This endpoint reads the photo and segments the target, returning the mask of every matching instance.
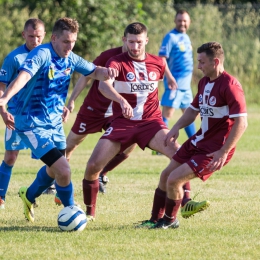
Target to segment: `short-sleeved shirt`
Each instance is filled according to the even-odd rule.
[[[246,109],[246,103],[244,93],[241,85],[238,80],[224,71],[220,77],[212,81],[207,77],[203,77],[198,84],[198,92],[190,106],[190,108],[200,112],[201,120],[201,126],[199,130],[191,139],[191,143],[202,151],[207,152],[213,152],[218,150],[222,147],[230,133],[232,127],[234,123],[234,118],[248,115],[247,114]]]
[[[101,94],[102,93],[98,90],[99,82],[98,80],[94,80],[94,81],[81,107],[79,113],[83,115],[88,112],[87,110],[91,111],[95,114],[99,115],[101,117],[107,117],[112,116],[112,101]],[[110,49],[103,52],[96,58],[93,62],[95,65],[105,67],[106,63],[110,58],[122,53],[122,47],[118,47],[116,48]]]
[[[59,57],[54,50],[51,43],[47,43],[37,47],[30,52],[19,70],[28,72],[33,77],[28,81],[26,91],[22,92],[17,101],[16,109],[15,126],[19,131],[29,131],[36,127],[46,128],[44,129],[54,128],[62,122],[61,116],[67,95],[70,79],[73,72],[76,71],[86,76],[90,74],[95,70],[96,66],[92,63],[85,60],[79,56],[71,52],[68,57],[64,58]]]
[[[159,52],[159,56],[163,56],[166,57],[167,62],[169,69],[174,77],[178,80],[178,78],[185,77],[192,73],[193,69],[193,62],[192,47],[191,42],[189,36],[185,33],[180,32],[175,29],[173,29],[164,36]],[[183,90],[190,88],[190,84],[186,84],[177,87]]]
[[[165,69],[165,65],[162,58],[157,56],[146,53],[146,58],[143,60],[136,60],[130,57],[127,52],[126,52],[112,58],[108,61],[106,66],[117,69],[119,72],[119,76],[115,78],[114,85],[115,90],[123,96],[128,102],[132,106],[134,115],[130,120],[141,120],[151,118],[161,118],[162,116],[159,104],[158,93],[158,81],[163,79]],[[119,117],[123,117],[121,106],[117,102],[113,102],[113,115],[115,118]]]
[[[26,46],[26,44],[20,46],[8,54],[5,58],[2,67],[0,71],[0,82],[5,83],[7,88],[11,82],[16,78],[19,72],[18,70],[30,51]],[[8,109],[7,107],[8,112],[14,115],[16,108],[16,103],[18,96],[25,90],[20,90],[22,91],[18,93],[11,98],[8,102]]]

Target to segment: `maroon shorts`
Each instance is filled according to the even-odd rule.
[[[72,132],[78,135],[84,135],[93,133],[102,132],[102,129],[106,130],[108,127],[111,121],[112,116],[108,117],[105,117],[102,115],[97,114],[92,111],[86,109],[84,113],[78,113],[75,121],[72,127]]]
[[[101,139],[108,139],[112,141],[119,142],[121,143],[121,153],[132,144],[137,143],[143,151],[150,141],[155,135],[156,133],[162,129],[168,129],[162,119],[157,118],[141,120],[131,120],[123,118],[117,118],[113,121],[112,121],[110,126],[102,136]]]
[[[173,158],[174,160],[181,164],[186,163],[188,164],[193,171],[201,180],[205,181],[214,173],[209,170],[206,167],[208,164],[212,159],[213,158],[206,155],[215,151],[208,152],[210,151],[203,151],[199,149],[192,144],[190,140],[190,139],[186,141],[174,155]],[[231,159],[236,149],[232,149],[229,153],[226,161],[224,165],[226,165]]]

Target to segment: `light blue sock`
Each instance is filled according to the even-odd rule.
[[[75,205],[74,204],[74,192],[72,183],[71,181],[68,186],[64,187],[59,186],[55,181],[56,190],[58,194],[58,195],[64,206],[64,207],[69,206]]]
[[[9,184],[12,172],[12,170],[13,166],[10,166],[3,161],[0,167],[0,196],[4,201],[5,199],[5,197]]]
[[[35,203],[35,198],[39,197],[45,189],[46,189],[54,183],[54,179],[49,176],[46,171],[46,165],[44,165],[38,172],[36,178],[32,184],[30,186],[27,191],[26,196],[29,201],[33,203],[34,201]]]
[[[195,123],[191,123],[190,125],[184,128],[186,133],[189,138],[196,133]]]
[[[164,117],[163,116],[163,121],[166,125],[168,128],[169,120]]]

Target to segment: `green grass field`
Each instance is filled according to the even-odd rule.
[[[55,206],[52,195],[44,195],[38,198],[39,207],[35,209],[35,220],[33,224],[26,222],[23,215],[22,203],[17,194],[19,187],[29,185],[42,163],[31,159],[29,151],[22,151],[15,166],[7,195],[6,208],[0,212],[0,259],[112,259],[185,259],[217,259],[255,260],[260,258],[260,232],[259,215],[260,185],[259,181],[260,171],[260,132],[259,107],[249,107],[249,126],[238,146],[237,152],[230,164],[215,174],[205,183],[197,179],[192,181],[192,196],[201,189],[197,199],[202,200],[207,199],[211,201],[210,207],[205,211],[196,215],[190,219],[182,219],[179,213],[180,228],[176,230],[145,230],[135,229],[134,223],[149,218],[152,204],[154,190],[158,183],[160,171],[167,165],[168,159],[163,156],[153,156],[148,148],[144,151],[137,149],[133,152],[130,158],[109,174],[110,181],[107,194],[98,197],[96,222],[88,224],[84,232],[61,232],[57,226],[57,216],[62,207]],[[73,155],[71,161],[72,176],[77,200],[83,208],[81,183],[83,178],[86,163],[100,134],[89,135],[84,142]],[[0,154],[2,160],[4,152],[3,138],[4,130],[4,125],[1,120],[0,129]],[[73,113],[65,127],[67,134],[77,113]],[[180,137],[181,142],[186,138],[183,132]],[[181,115],[177,112],[175,118]]]

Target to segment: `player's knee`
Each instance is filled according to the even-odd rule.
[[[7,151],[5,154],[4,160],[7,165],[12,166],[14,165],[17,159],[18,154],[17,151]]]

